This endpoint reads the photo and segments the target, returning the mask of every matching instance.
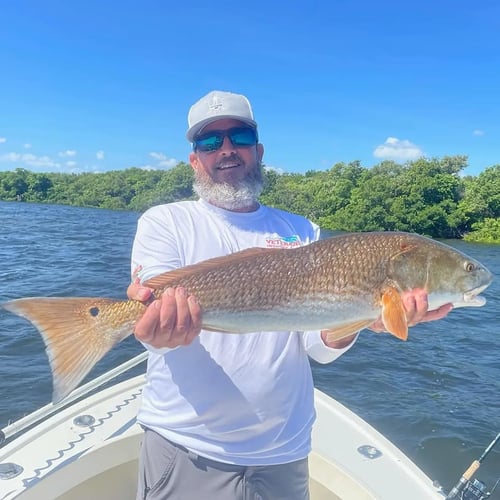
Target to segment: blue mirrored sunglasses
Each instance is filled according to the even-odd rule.
[[[222,147],[225,137],[228,137],[234,147],[247,147],[256,145],[258,142],[257,130],[249,127],[238,127],[225,130],[213,130],[200,135],[194,139],[193,146],[193,150],[196,151],[209,152],[218,150]]]

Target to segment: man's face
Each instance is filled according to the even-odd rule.
[[[257,199],[262,189],[262,175],[260,163],[262,159],[264,149],[261,143],[249,146],[234,146],[228,136],[224,137],[222,145],[218,150],[205,152],[198,150],[191,153],[189,159],[195,174],[195,191],[203,198],[217,206],[231,210],[240,210],[255,209],[257,205]],[[203,130],[202,136],[213,130],[224,131],[237,127],[245,127],[245,123],[232,119],[221,119],[206,126]]]

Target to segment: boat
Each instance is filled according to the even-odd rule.
[[[4,443],[0,450],[0,499],[40,500],[135,499],[138,458],[143,432],[136,420],[145,378],[144,373],[123,378],[125,374],[145,360],[148,353],[143,353],[79,388],[58,404],[50,404],[4,428],[0,436]],[[441,487],[433,481],[398,448],[361,418],[344,406],[315,388],[315,404],[317,415],[312,437],[312,451],[309,458],[311,500],[424,500],[442,499],[446,497]],[[118,377],[124,379],[112,383]]]

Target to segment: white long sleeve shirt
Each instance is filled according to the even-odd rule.
[[[306,457],[310,450],[311,429],[315,416],[313,401],[313,385],[308,355],[322,363],[333,361],[347,349],[331,349],[324,345],[319,332],[259,332],[233,335],[202,331],[192,344],[172,350],[160,351],[147,346],[150,352],[142,406],[137,417],[140,423],[199,455],[222,462],[243,465],[264,465],[286,463]],[[200,200],[181,202],[153,207],[140,217],[132,253],[132,269],[142,265],[141,279],[146,280],[166,271],[251,247],[289,248],[307,244],[319,238],[319,228],[303,217],[264,206],[253,212],[240,213],[223,210]]]

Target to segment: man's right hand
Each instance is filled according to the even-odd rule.
[[[147,308],[143,316],[137,321],[134,331],[135,336],[139,341],[150,345],[155,348],[172,348],[190,344],[201,331],[202,323],[202,313],[200,305],[194,296],[188,295],[185,289],[181,287],[166,289],[160,298],[152,302]],[[131,299],[145,302],[151,298],[152,290],[135,281],[127,288],[127,296]]]

